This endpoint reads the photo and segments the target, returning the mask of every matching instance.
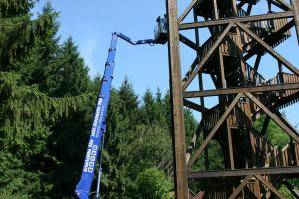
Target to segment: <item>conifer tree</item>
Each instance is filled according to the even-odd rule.
[[[45,195],[51,190],[53,185],[45,176],[47,171],[45,165],[47,162],[47,146],[46,142],[51,133],[51,126],[60,118],[75,110],[80,108],[89,101],[90,93],[76,97],[60,98],[52,98],[41,92],[40,87],[40,81],[34,78],[34,73],[42,64],[37,53],[40,46],[38,42],[49,26],[54,18],[47,13],[41,15],[35,20],[31,19],[30,10],[34,4],[34,1],[24,0],[4,0],[0,2],[0,47],[0,100],[1,104],[0,113],[0,144],[1,150],[0,157],[1,161],[0,166],[0,180],[3,184],[0,188],[0,198],[37,198]]]
[[[145,122],[148,124],[155,123],[157,118],[156,115],[157,115],[156,108],[155,100],[152,93],[148,88],[144,94],[143,98],[144,108],[144,117],[146,120]]]
[[[63,117],[58,121],[57,121],[52,129],[53,132],[48,141],[49,153],[57,160],[50,169],[54,171],[52,176],[54,185],[51,193],[53,197],[58,198],[71,195],[76,184],[81,171],[84,155],[89,136],[93,113],[96,101],[95,101],[98,91],[93,93],[94,99],[83,106],[85,106],[84,110],[70,113],[67,117]],[[62,46],[58,57],[54,64],[51,64],[56,67],[48,74],[48,82],[52,82],[48,87],[49,92],[52,96],[59,97],[68,97],[77,96],[81,94],[94,92],[91,89],[91,83],[88,74],[88,69],[85,65],[83,60],[80,56],[77,47],[71,37],[64,42]]]

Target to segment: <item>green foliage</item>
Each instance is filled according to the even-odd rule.
[[[101,75],[91,79],[88,75],[88,68],[78,52],[78,48],[71,37],[62,43],[57,33],[59,27],[58,18],[59,14],[48,3],[35,20],[30,12],[34,5],[36,0],[0,0],[0,9],[0,110],[0,198],[71,198],[74,194],[74,188],[79,179],[89,135],[97,97],[101,82]],[[101,198],[170,198],[169,193],[173,191],[172,177],[173,177],[172,158],[170,97],[169,92],[163,95],[159,89],[154,93],[147,89],[140,101],[130,81],[126,78],[119,88],[112,88],[107,120],[107,129],[103,154],[103,173],[101,189]],[[209,144],[210,169],[223,169],[223,156],[219,143],[214,141]],[[281,147],[289,142],[289,138],[271,120],[267,134],[272,143]],[[184,111],[185,119],[186,142],[189,143],[198,125],[191,111],[187,109]],[[203,169],[204,161],[202,157],[195,165],[196,169]],[[192,188],[197,189],[208,185],[202,180],[199,184],[193,184]],[[255,123],[256,129],[261,129],[262,119]]]
[[[285,185],[282,185],[279,190],[287,199],[295,199],[295,198],[291,192],[289,191]]]
[[[89,91],[85,91],[81,90],[74,95],[63,95],[59,96],[49,95],[51,89],[46,83],[49,76],[48,69],[55,68],[60,50],[57,37],[58,23],[56,22],[57,14],[49,4],[44,8],[43,13],[38,16],[34,21],[31,18],[30,10],[34,4],[34,1],[2,0],[0,4],[0,43],[1,47],[0,52],[0,97],[1,104],[0,113],[0,177],[1,184],[0,188],[1,198],[44,198],[52,195],[54,188],[57,184],[53,178],[58,165],[63,165],[60,159],[57,158],[57,154],[53,154],[51,146],[49,144],[52,137],[61,131],[57,130],[56,127],[62,119],[72,117],[76,114],[86,111],[86,104],[92,105],[95,100],[95,96]],[[79,71],[80,74],[85,75],[87,80],[90,81],[87,75],[87,69],[83,68],[86,72]],[[72,59],[82,60],[78,56]],[[69,76],[73,75],[70,71]]]
[[[287,133],[282,130],[273,120],[270,120],[268,128],[266,134],[267,139],[275,146],[277,146],[281,149],[285,146],[290,142],[290,139]],[[261,131],[265,118],[264,114],[259,120],[255,121],[254,126],[258,131]]]
[[[73,196],[75,186],[81,174],[82,166],[101,80],[100,75],[92,79],[88,76],[88,68],[78,52],[78,48],[72,38],[61,42],[57,32],[59,28],[58,14],[48,2],[42,12],[34,20],[30,12],[36,1],[32,0],[1,0],[0,5],[0,99],[1,104],[0,113],[0,198],[69,198]],[[126,78],[118,89],[112,89],[107,121],[107,130],[103,154],[103,172],[101,198],[168,198],[173,188],[172,179],[173,172],[172,163],[171,124],[170,119],[169,92],[164,96],[158,88],[154,94],[148,89],[141,99],[136,94],[130,81]],[[189,141],[197,125],[191,111],[185,110],[187,142]]]
[[[149,168],[140,173],[137,178],[137,188],[136,193],[138,196],[138,198],[142,198],[161,199],[169,199],[170,197],[170,193],[173,188],[173,186],[170,180],[168,180],[163,172],[164,171],[159,170],[155,168]]]
[[[104,162],[103,167],[104,171],[103,196],[105,198],[113,198],[117,197],[124,198],[138,198],[138,195],[135,195],[138,184],[136,180],[140,172],[153,167],[158,169],[169,177],[172,177],[172,156],[171,135],[169,129],[170,124],[167,122],[169,118],[168,112],[164,111],[169,105],[169,101],[166,101],[167,95],[163,98],[159,90],[155,96],[148,89],[144,95],[142,102],[139,102],[131,83],[126,78],[119,89],[112,90],[107,122],[107,129],[105,149],[107,150],[104,154]]]
[[[44,149],[45,145],[44,141],[50,134],[49,123],[56,121],[58,118],[68,114],[72,110],[74,111],[78,108],[83,106],[91,96],[89,94],[80,96],[75,98],[73,97],[58,99],[49,97],[45,94],[39,92],[36,86],[27,86],[22,84],[18,75],[6,72],[0,72],[0,91],[2,106],[0,110],[0,118],[2,135],[0,140],[3,151],[14,151],[17,149],[18,154],[21,157],[28,156],[40,153]]]

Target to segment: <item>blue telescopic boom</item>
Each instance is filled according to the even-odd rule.
[[[108,107],[110,96],[111,85],[113,77],[113,72],[115,63],[114,62],[118,37],[118,33],[113,33],[111,43],[109,50],[107,61],[105,66],[105,70],[98,99],[95,113],[92,128],[85,159],[82,173],[81,178],[78,184],[77,184],[75,192],[80,199],[88,199],[93,180],[94,172],[100,147],[104,143],[101,143],[102,138],[105,131],[106,123],[106,115]]]
[[[92,128],[87,150],[83,167],[81,178],[77,186],[75,191],[79,199],[88,199],[93,181],[94,173],[96,166],[97,159],[100,152],[101,156],[100,148],[103,148],[103,137],[106,130],[106,116],[109,102],[110,98],[110,93],[113,76],[113,72],[115,64],[114,61],[116,52],[116,48],[118,37],[129,43],[133,45],[137,45],[148,44],[153,45],[157,43],[162,43],[152,39],[133,41],[128,37],[120,33],[114,32],[112,36],[111,44],[109,49],[107,61],[105,66],[105,70],[98,99],[95,113]],[[99,168],[99,182],[100,182],[102,168]],[[98,184],[97,192],[99,192],[99,183]],[[98,198],[99,193],[97,193]]]

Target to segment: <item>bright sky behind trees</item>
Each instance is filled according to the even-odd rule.
[[[86,63],[90,68],[90,75],[94,76],[103,72],[106,59],[111,37],[111,32],[116,31],[121,32],[135,39],[142,39],[153,38],[156,17],[165,13],[165,1],[161,0],[152,0],[148,1],[132,0],[121,1],[117,0],[90,0],[86,1],[82,0],[51,0],[53,7],[60,12],[60,16],[59,20],[61,24],[59,34],[64,39],[71,36],[75,40],[79,47],[80,52]],[[136,91],[140,96],[148,88],[155,91],[158,86],[164,92],[168,89],[169,85],[168,74],[168,66],[167,45],[163,46],[159,45],[152,47],[148,45],[144,46],[132,46],[120,40],[117,50],[115,74],[113,85],[118,88],[126,75],[132,82]],[[295,35],[295,29],[292,30],[293,37],[289,39],[276,50],[285,56],[290,62],[299,68],[299,52]],[[276,68],[271,66],[277,63],[268,55],[263,57],[261,64],[261,73],[268,79],[272,78],[276,72]],[[194,53],[182,45],[182,70],[186,71],[193,60]],[[282,111],[288,116],[291,122],[295,125],[299,124],[299,104],[290,107]],[[47,0],[40,0],[33,12],[40,12]],[[178,0],[180,13],[185,8],[188,1]],[[207,105],[211,106],[214,104],[212,99]],[[192,39],[192,33],[185,33]],[[259,6],[257,12],[261,11],[259,9],[264,6]],[[203,38],[207,35],[203,32]],[[205,82],[210,82],[208,78]]]

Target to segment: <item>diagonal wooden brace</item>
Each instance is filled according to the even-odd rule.
[[[230,23],[222,33],[217,40],[212,46],[203,58],[201,58],[201,60],[197,67],[194,69],[190,75],[186,80],[183,86],[183,90],[187,90],[186,89],[198,73],[200,71],[203,69],[203,66],[208,60],[212,54],[218,47],[222,42],[225,37],[229,31],[233,26],[235,24],[231,23]]]
[[[282,199],[286,199],[286,197],[279,192],[270,182],[268,182],[265,180],[264,179],[262,176],[258,175],[254,175],[257,179],[272,191],[278,198]]]
[[[293,10],[293,9],[290,4],[289,4],[283,0],[273,0],[277,2],[288,9],[289,10]]]
[[[199,0],[192,0],[192,1],[188,6],[183,12],[181,16],[179,17],[178,22],[179,23],[181,23],[186,17],[190,12],[194,6],[198,1]]]
[[[247,176],[246,176],[242,182],[233,192],[229,197],[229,199],[235,199],[239,194],[243,188],[247,185],[249,181],[253,176],[254,175],[249,175]]]
[[[250,93],[245,93],[245,95],[264,111],[274,122],[278,125],[287,133],[298,143],[299,143],[299,138],[298,134],[296,134],[282,121],[281,120],[277,115],[273,113],[264,105],[255,97]]]
[[[210,141],[216,133],[223,123],[229,115],[239,100],[243,95],[243,93],[239,93],[235,98],[233,101],[226,110],[224,114],[221,117],[214,127],[210,132],[200,147],[194,154],[188,163],[188,167],[189,171],[191,171],[191,167],[202,153],[203,151],[206,147]]]
[[[299,72],[297,68],[295,67],[278,53],[276,51],[275,52],[271,46],[270,46],[265,42],[257,35],[248,29],[245,25],[238,22],[236,22],[236,25],[239,27],[246,33],[255,40],[267,50],[269,54],[270,54],[279,61],[283,64],[290,70],[298,76],[299,76]]]

